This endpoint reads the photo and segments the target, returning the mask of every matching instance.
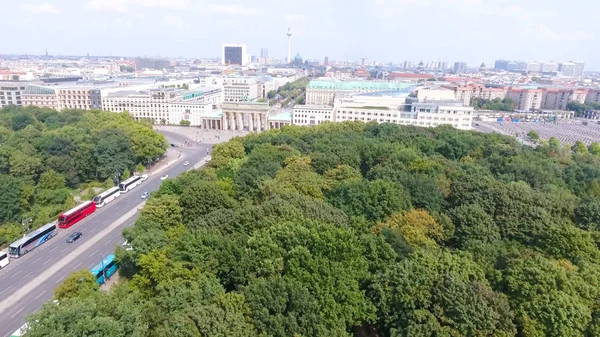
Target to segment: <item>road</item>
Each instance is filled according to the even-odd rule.
[[[121,233],[124,228],[133,224],[139,215],[136,209],[143,201],[141,197],[142,193],[157,190],[161,183],[160,176],[166,174],[172,178],[189,169],[205,158],[211,145],[196,145],[191,147],[170,149],[175,154],[170,166],[150,176],[147,180],[130,192],[123,194],[112,202],[96,211],[87,218],[67,229],[59,229],[58,235],[21,258],[12,260],[8,266],[0,271],[0,337],[9,335],[24,324],[26,316],[40,309],[44,303],[52,298],[54,288],[73,271],[85,268],[90,268],[101,261],[102,257],[114,252],[115,247],[123,242]],[[180,144],[190,139],[175,133],[163,131],[170,143]],[[81,231],[82,237],[74,243],[66,243],[66,237],[74,231]],[[183,161],[190,161],[190,166],[184,167]],[[177,151],[181,151],[181,157],[177,159]]]

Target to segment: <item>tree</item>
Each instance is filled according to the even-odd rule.
[[[491,243],[500,239],[500,234],[499,229],[492,216],[487,213],[479,204],[468,204],[466,205],[462,205],[451,210],[450,214],[455,227],[455,232],[452,240],[457,247],[461,247],[466,243],[473,240],[480,241],[486,243]]]
[[[411,245],[419,247],[433,247],[437,246],[437,242],[442,242],[444,239],[443,229],[427,211],[421,210],[412,210],[407,212],[394,214],[383,223],[378,226],[380,229],[386,227],[401,232],[406,241]]]
[[[592,142],[588,147],[588,149],[589,153],[590,153],[597,156],[600,155],[600,144],[597,142]]]
[[[125,171],[127,169],[133,166],[135,159],[135,155],[131,148],[131,142],[121,131],[113,129],[111,130],[105,130],[98,135],[98,140],[95,149],[95,155],[98,160],[98,165],[97,170],[103,180],[110,177],[120,177]]]
[[[532,130],[528,132],[527,135],[533,142],[535,142],[539,141],[540,138],[537,132],[533,130]]]
[[[54,290],[55,297],[60,301],[71,298],[84,297],[89,296],[98,289],[98,285],[94,276],[88,269],[83,269],[72,273]]]
[[[573,146],[572,151],[577,154],[587,154],[588,152],[588,150],[584,143],[580,141],[576,141],[574,145]]]
[[[15,221],[20,222],[20,197],[21,187],[19,182],[17,179],[7,175],[0,175],[0,186],[2,186],[2,193],[0,193],[0,222],[4,222]]]
[[[333,205],[345,211],[348,215],[365,216],[368,220],[375,221],[381,221],[394,213],[410,209],[410,201],[408,195],[402,186],[385,180],[366,181],[350,181],[340,184],[329,192],[326,199]]]
[[[181,120],[180,123],[181,126],[188,126],[192,123],[188,120]]]
[[[271,90],[267,92],[267,97],[268,99],[272,99],[277,95],[277,91],[275,90]]]

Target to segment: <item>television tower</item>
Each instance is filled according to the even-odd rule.
[[[288,39],[288,46],[287,63],[290,64],[291,62],[291,35],[292,37],[291,29],[292,28],[288,27],[287,35]]]

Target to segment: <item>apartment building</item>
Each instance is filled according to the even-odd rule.
[[[473,114],[473,107],[463,106],[462,101],[452,100],[440,100],[408,98],[410,91],[393,93],[385,92],[374,94],[356,94],[335,99],[334,106],[298,105],[294,107],[292,120],[294,125],[316,125],[326,122],[360,121],[367,122],[389,123],[427,127],[433,127],[441,125],[450,125],[459,129],[470,130]]]
[[[14,82],[10,82],[0,81],[0,108],[10,105],[22,106],[22,95],[26,87],[25,82],[20,82],[16,81]]]
[[[383,92],[396,91],[402,91],[415,86],[415,83],[409,82],[368,81],[353,81],[331,80],[320,79],[310,81],[306,90],[306,105],[333,105],[335,97],[359,93]]]
[[[507,88],[503,87],[487,87],[483,85],[475,85],[471,84],[473,85],[468,85],[451,87],[454,91],[455,99],[460,101],[466,106],[470,105],[472,98],[476,98],[489,100],[493,100],[497,98],[504,99],[507,95]]]
[[[587,94],[587,90],[583,89],[575,89],[553,88],[545,88],[541,108],[545,109],[558,110],[567,110],[567,104],[571,101],[575,101],[583,104],[585,102]]]
[[[531,109],[540,109],[542,104],[543,98],[543,89],[532,89],[524,88],[512,87],[508,90],[507,97],[512,99],[515,105],[515,110],[520,110],[527,111]]]
[[[600,88],[596,88],[594,89],[590,89],[587,94],[585,99],[585,103],[600,103]]]

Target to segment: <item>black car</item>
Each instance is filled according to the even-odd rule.
[[[70,235],[69,235],[67,239],[67,243],[72,243],[76,241],[77,240],[82,237],[82,233],[80,232],[75,232]]]

